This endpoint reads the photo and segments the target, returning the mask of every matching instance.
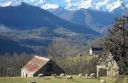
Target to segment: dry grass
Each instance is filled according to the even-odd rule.
[[[37,77],[33,78],[27,78],[13,77],[0,77],[0,83],[29,83],[31,81],[36,81],[38,83],[99,83],[100,79],[91,79],[87,79],[84,77],[77,78],[77,76],[73,76],[73,79],[71,79],[65,80],[65,78],[61,78],[61,77],[56,78],[51,76],[46,76],[48,77],[35,78]],[[101,78],[101,79],[105,79],[106,81],[106,83],[115,83],[116,78]],[[126,78],[120,83],[128,83],[128,78]]]

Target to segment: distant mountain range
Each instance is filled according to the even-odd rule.
[[[101,33],[98,32],[92,29],[87,25],[86,24],[82,25],[78,23],[77,25],[75,22],[70,22],[61,18],[58,17],[38,7],[33,6],[25,3],[20,4],[22,5],[16,6],[0,7],[0,26],[1,24],[0,31],[0,35],[3,35],[9,38],[14,41],[17,42],[16,45],[19,44],[18,48],[21,49],[20,45],[21,46],[24,46],[28,48],[34,50],[31,52],[36,53],[45,53],[48,46],[52,41],[59,40],[66,40],[71,42],[69,43],[74,43],[74,48],[75,46],[76,45],[86,47],[87,43],[93,40],[97,37],[101,36]],[[76,49],[78,49],[77,46],[76,47]],[[10,44],[6,44],[9,45],[10,47]],[[17,47],[16,48],[17,50]]]
[[[0,0],[0,6],[4,7],[7,6],[15,6],[19,5],[23,2],[30,4],[34,6],[37,6],[44,9],[55,9],[61,7],[65,8],[63,9],[72,10],[78,10],[82,8],[87,9],[91,9],[101,11],[112,12],[116,9],[121,8],[119,9],[123,10],[125,9],[122,4],[123,3],[127,8],[128,6],[128,0]]]
[[[105,0],[101,2],[94,2],[94,0],[87,0],[90,4],[83,6],[81,0],[78,3],[81,3],[81,6],[78,4],[75,6],[73,6],[75,2],[72,2],[72,0],[71,1],[72,6],[69,6],[65,4],[65,6],[61,7],[60,4],[53,4],[49,2],[44,2],[41,0],[37,1],[33,0],[24,0],[24,2],[17,0],[15,3],[14,0],[8,0],[6,1],[0,1],[0,48],[0,53],[8,53],[6,52],[12,53],[16,53],[14,52],[20,53],[24,52],[28,53],[43,54],[47,54],[47,51],[48,47],[52,42],[62,40],[66,41],[71,44],[72,48],[76,51],[70,52],[68,52],[70,56],[70,54],[79,53],[85,51],[86,47],[98,37],[101,37],[105,35],[108,29],[110,29],[115,18],[122,15],[126,13],[125,8],[127,8],[127,4],[125,0],[124,1],[116,0],[118,1]],[[108,9],[110,5],[114,9]],[[8,47],[10,47],[13,46],[12,50]],[[124,3],[125,7],[121,4]],[[103,8],[103,4],[105,4],[104,6]],[[85,0],[83,3],[86,2]],[[64,2],[67,3],[69,2]],[[93,4],[96,3],[95,5]]]
[[[31,29],[43,27],[49,29],[53,30],[57,28],[63,28],[71,30],[71,31],[90,34],[97,34],[99,33],[92,30],[87,26],[83,26],[73,23],[66,21],[50,13],[45,10],[41,9],[37,7],[35,7],[31,5],[25,4],[27,3],[22,3],[20,6],[12,7],[11,6],[7,7],[1,7],[0,10],[1,14],[0,12],[0,24],[5,25],[3,26],[9,27],[13,29],[18,29],[22,30],[27,29]]]
[[[85,26],[87,26],[92,29],[100,33],[105,34],[105,33],[110,27],[117,17],[121,16],[121,15],[125,14],[122,10],[122,14],[121,12],[121,9],[118,9],[118,8],[114,10],[114,11],[110,13],[110,12],[99,11],[95,10],[87,9],[74,10],[74,11],[67,10],[61,7],[60,8],[54,9],[48,9],[48,11],[61,18],[71,22],[77,24]]]

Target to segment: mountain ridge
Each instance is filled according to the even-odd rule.
[[[71,10],[78,10],[82,8],[87,9],[92,9],[96,10],[103,11],[111,12],[118,8],[122,7],[123,5],[121,4],[124,4],[127,8],[128,6],[128,1],[126,0],[115,0],[117,1],[111,0],[105,0],[101,1],[95,0],[84,0],[86,1],[82,0],[77,1],[75,0],[65,0],[61,1],[57,0],[42,0],[44,1],[40,0],[36,1],[38,0],[8,0],[4,1],[0,1],[0,6],[4,7],[12,5],[10,6],[16,6],[21,4],[22,2],[22,1],[29,4],[40,7],[40,8],[47,9],[55,9],[59,7],[63,7],[64,9]],[[120,8],[123,10],[126,8]]]
[[[57,17],[50,13],[45,10],[41,9],[41,8],[26,4],[27,3],[23,3],[19,6],[14,7],[12,6],[4,7],[0,7],[0,11],[3,13],[0,13],[0,24],[4,24],[7,27],[11,27],[15,29],[15,28],[22,29],[29,29],[41,27],[50,27],[48,28],[52,27],[51,29],[62,27],[68,28],[69,30],[73,30],[77,32],[81,32],[85,33],[85,32],[89,33],[89,29],[88,26],[83,26],[71,23],[62,19]],[[90,29],[90,31],[94,31],[93,30]],[[92,32],[94,33],[96,32]],[[78,28],[75,28],[76,27]],[[85,29],[87,30],[84,30]]]
[[[77,46],[86,47],[87,43],[88,43],[92,40],[93,40],[97,37],[101,36],[103,35],[91,29],[87,26],[84,26],[73,23],[60,18],[50,13],[45,10],[41,9],[41,8],[26,4],[27,3],[22,3],[21,5],[17,6],[0,7],[0,12],[3,12],[1,13],[0,14],[0,24],[3,26],[0,26],[0,35],[3,35],[17,42],[22,46],[25,46],[33,50],[35,54],[39,54],[46,53],[48,48],[49,44],[55,41],[64,40],[69,41],[69,42],[74,45],[72,46],[79,50]]]
[[[73,11],[69,11],[62,8],[57,8],[59,9],[49,9],[48,11],[61,18],[76,24],[79,24],[85,26],[83,25],[87,25],[92,29],[96,31],[104,34],[107,30],[109,27],[110,26],[111,26],[114,21],[116,17],[123,15],[119,13],[121,12],[118,12],[118,10],[113,12],[113,13],[106,12],[102,11],[93,10],[89,9],[82,9]]]

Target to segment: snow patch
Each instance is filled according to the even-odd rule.
[[[115,9],[121,6],[122,4],[123,3],[119,0],[117,0],[117,1],[109,5],[108,4],[107,10],[108,8],[109,12],[111,12]]]
[[[59,8],[59,5],[55,4],[52,4],[48,3],[44,5],[40,8],[47,9],[55,9]]]
[[[86,9],[92,7],[92,0],[84,0],[86,1],[81,1],[79,5],[79,8],[85,8]]]
[[[66,7],[65,8],[67,9],[71,7],[72,5],[72,0],[66,0],[62,1],[66,4]]]
[[[1,4],[0,5],[2,7],[4,7],[9,6],[13,3],[11,1]]]
[[[99,3],[95,4],[95,8],[98,10],[100,10],[103,6],[108,5],[106,4],[110,1],[109,0],[105,0],[102,2],[97,2]]]

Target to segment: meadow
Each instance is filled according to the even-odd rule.
[[[93,79],[88,79],[84,77],[81,77],[77,78],[77,76],[73,76],[73,79],[69,79],[65,80],[66,79],[61,77],[60,79],[60,77],[56,78],[51,76],[47,76],[45,77],[36,78],[38,77],[31,78],[27,78],[15,77],[0,77],[0,83],[30,83],[32,81],[36,81],[36,83],[100,83],[100,80],[102,79],[106,80],[106,83],[117,83],[116,80],[116,78],[105,78]],[[123,81],[118,83],[128,83],[128,78],[126,78],[122,80]]]

